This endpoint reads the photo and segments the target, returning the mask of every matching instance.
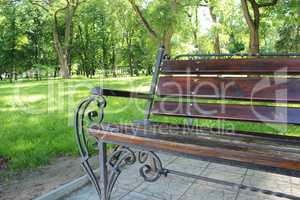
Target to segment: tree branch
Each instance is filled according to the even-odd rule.
[[[256,1],[257,0],[248,0],[250,3],[253,10],[254,17],[253,22],[255,27],[258,27],[260,22],[260,16],[259,7]]]
[[[248,5],[247,0],[241,0],[243,11],[244,15],[246,19],[247,23],[251,28],[254,27],[254,21],[251,17],[249,10],[249,6]]]
[[[136,13],[145,27],[146,29],[149,33],[151,37],[155,40],[159,40],[159,38],[157,34],[150,25],[149,23],[143,15],[141,11],[137,5],[135,4],[134,0],[128,0]]]
[[[54,14],[54,25],[53,23],[54,27],[53,33],[54,35],[55,45],[58,51],[61,52],[62,50],[61,42],[60,37],[58,33],[58,21],[57,17],[58,13],[68,8],[69,5],[67,3],[66,7],[61,8],[55,11]]]
[[[35,1],[29,0],[29,2],[33,5],[35,5],[43,9],[44,11],[49,12],[49,9],[45,6]]]
[[[278,0],[272,0],[272,1],[267,3],[263,3],[257,4],[259,8],[264,7],[273,6],[277,4]]]

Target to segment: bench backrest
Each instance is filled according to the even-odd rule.
[[[244,58],[242,59],[214,59],[192,60],[167,60],[163,61],[160,67],[155,93],[156,97],[151,107],[151,114],[192,118],[222,119],[243,121],[294,124],[300,125],[300,108],[287,106],[285,103],[300,103],[300,62],[299,58]],[[204,102],[207,100],[219,100],[210,103]],[[241,105],[240,101],[246,102]],[[279,106],[274,104],[280,102]]]

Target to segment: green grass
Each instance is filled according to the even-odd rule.
[[[9,160],[9,169],[14,170],[19,170],[27,168],[32,168],[46,164],[54,157],[65,155],[76,155],[78,154],[73,132],[73,119],[74,111],[78,103],[84,98],[88,96],[91,88],[100,85],[107,88],[120,89],[135,91],[143,91],[147,92],[151,81],[151,77],[136,77],[138,78],[98,79],[84,79],[78,78],[69,80],[29,81],[24,81],[11,84],[6,82],[0,82],[0,158],[3,157]],[[143,113],[145,104],[145,100],[131,101],[121,98],[114,98],[108,97],[108,105],[105,111],[105,121],[114,122],[129,122],[143,118]],[[242,130],[268,132],[291,135],[300,135],[300,128],[295,126],[271,125],[252,123],[230,122],[218,122],[211,120],[197,120],[196,123],[202,126],[214,127],[217,126]],[[155,117],[156,120],[163,121],[165,120],[170,121],[169,117]],[[182,119],[172,119],[173,122],[185,123]]]
[[[74,139],[73,130],[74,111],[78,103],[84,98],[88,96],[91,88],[97,86],[101,85],[108,88],[125,89],[135,90],[137,85],[146,85],[139,90],[147,90],[151,81],[149,77],[140,77],[136,78],[130,78],[108,79],[101,81],[97,79],[83,79],[61,80],[39,81],[25,81],[12,84],[8,83],[0,83],[0,157],[4,158],[9,160],[9,169],[16,170],[35,167],[49,163],[50,159],[56,156],[77,154],[77,150],[76,143]],[[108,98],[109,105],[106,110],[106,119],[109,121],[128,121],[142,118],[143,113],[135,110],[130,109],[135,106],[124,99],[114,99]],[[118,110],[125,107],[125,111],[120,114],[116,115],[110,112],[111,108]],[[137,103],[143,107],[145,102],[141,101]]]

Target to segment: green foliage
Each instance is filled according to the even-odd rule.
[[[131,75],[135,75],[139,71],[144,70],[150,72],[159,43],[153,41],[140,19],[134,11],[128,0],[118,0],[114,1],[102,0],[90,0],[80,4],[73,19],[70,50],[70,59],[73,72],[90,77],[94,76],[98,70],[108,70],[112,71],[124,67],[129,69]],[[183,0],[177,3],[176,13],[172,14],[171,0],[155,0],[151,1],[137,0],[135,2],[146,20],[162,41],[167,31],[171,32],[171,44],[173,55],[180,53],[214,53],[217,41],[221,52],[225,53],[248,52],[249,31],[242,12],[240,0],[223,0],[219,1],[213,0],[208,1],[200,0]],[[57,72],[58,65],[57,54],[54,48],[53,31],[53,16],[47,12],[41,7],[24,0],[1,0],[0,5],[0,74],[7,73],[12,80],[14,73],[21,73],[44,66],[49,66],[48,71]],[[299,19],[300,7],[296,0],[278,1],[277,5],[271,8],[266,7],[261,10],[260,46],[263,52],[298,52],[300,47],[300,24]],[[58,30],[60,37],[64,39],[64,14],[58,14]],[[51,8],[53,9],[62,4],[64,0],[57,0]],[[213,24],[212,13],[216,18]],[[213,8],[211,14],[208,8]]]
[[[229,53],[231,53],[232,54],[241,52],[245,49],[245,45],[241,42],[236,40],[235,36],[232,34],[230,34],[229,42],[228,45],[228,49]]]

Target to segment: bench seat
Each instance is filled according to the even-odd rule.
[[[258,169],[291,176],[300,177],[300,139],[297,137],[274,135],[246,132],[240,131],[232,133],[224,130],[210,129],[198,127],[190,127],[179,125],[175,125],[164,123],[136,123],[132,124],[103,124],[101,127],[96,125],[92,126],[89,130],[90,134],[100,140],[121,145],[131,145],[138,148],[155,150],[174,153],[180,155],[189,156],[206,160],[239,166],[254,169]]]
[[[157,58],[149,93],[114,90],[97,87],[92,90],[93,95],[80,103],[75,114],[75,134],[82,159],[83,166],[97,190],[100,199],[109,200],[118,177],[122,171],[123,167],[132,165],[137,162],[142,165],[139,170],[141,177],[148,182],[154,182],[164,175],[173,174],[229,186],[248,191],[258,192],[269,195],[291,199],[300,199],[295,196],[234,183],[164,168],[163,164],[156,152],[164,152],[180,156],[242,167],[296,177],[300,177],[300,137],[296,137],[256,132],[247,132],[239,130],[240,126],[233,126],[231,130],[224,130],[220,126],[216,129],[212,129],[194,126],[196,121],[204,119],[258,123],[269,123],[286,126],[292,124],[296,126],[300,124],[300,59],[294,55],[290,57],[254,57],[250,56],[237,58],[219,55],[218,58],[211,59],[204,57],[200,59],[195,55],[188,55],[179,59],[168,59],[162,46]],[[126,102],[147,101],[143,121],[126,124],[103,123],[106,114],[105,107],[111,103],[108,97],[126,98]],[[100,165],[100,182],[89,164],[90,155],[88,141],[90,139],[96,139],[98,144]],[[107,144],[117,145],[108,157]],[[175,118],[181,118],[187,125],[176,124]],[[160,117],[165,122],[153,122]],[[86,138],[85,133],[87,129],[91,137]],[[113,116],[118,119],[118,111]]]

